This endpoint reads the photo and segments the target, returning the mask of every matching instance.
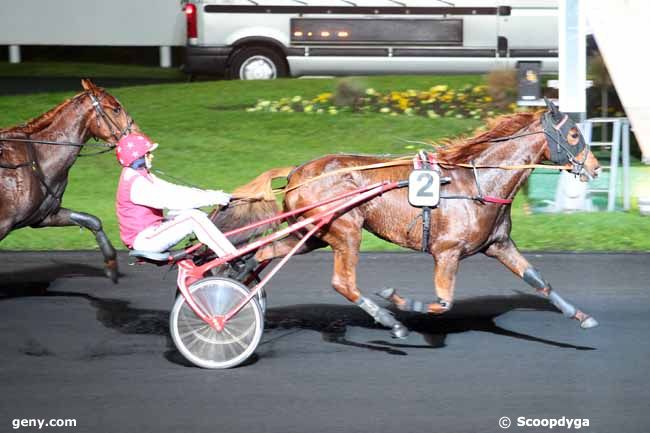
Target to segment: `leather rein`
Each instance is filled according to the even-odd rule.
[[[497,143],[539,134],[544,134],[559,148],[562,158],[568,162],[562,165],[538,164],[503,165],[464,163],[454,163],[438,160],[434,161],[443,168],[454,167],[472,169],[479,189],[479,197],[465,197],[457,196],[440,198],[464,198],[484,202],[488,200],[480,199],[480,187],[478,183],[477,169],[490,169],[513,170],[533,169],[540,168],[554,170],[571,170],[572,173],[581,174],[585,172],[584,165],[590,149],[587,145],[583,161],[577,161],[577,156],[572,153],[569,148],[562,143],[563,138],[560,134],[560,130],[567,121],[568,117],[564,117],[556,124],[549,120],[550,116],[545,115],[543,119],[542,130],[517,134],[475,142],[475,144],[482,143]],[[395,166],[412,165],[412,156],[398,158],[392,161],[352,167],[346,167],[321,174],[289,188],[283,188],[273,191],[277,194],[282,194],[293,190],[315,181],[329,176],[356,171],[378,169]],[[489,201],[501,204],[511,203],[503,198],[496,201]]]
[[[347,167],[327,172],[311,178],[297,185],[287,188],[283,188],[275,190],[276,194],[286,193],[310,183],[329,176],[356,171],[361,171],[377,169],[396,166],[412,165],[412,156],[398,158],[392,161],[351,167]],[[571,168],[569,164],[561,165],[539,164],[502,165],[463,163],[454,163],[438,160],[435,162],[444,168],[453,167],[465,168],[474,170],[483,169],[519,170],[541,168],[555,170],[563,170]],[[529,133],[505,137],[501,137],[497,139],[486,140],[483,142],[500,142],[531,135],[545,133],[545,131],[537,131]]]
[[[29,160],[19,164],[7,164],[0,162],[0,169],[7,169],[14,170],[26,167],[31,167],[34,174],[46,191],[46,196],[44,202],[49,196],[54,199],[55,207],[60,206],[63,189],[55,191],[52,188],[47,182],[46,177],[39,162],[35,151],[34,144],[44,144],[49,145],[78,147],[91,146],[104,148],[102,151],[77,156],[92,156],[102,154],[111,151],[116,146],[109,143],[82,143],[62,141],[54,141],[16,138],[0,138],[0,142],[19,142],[26,143]],[[132,130],[133,120],[129,115],[126,127],[121,131],[119,126],[105,111],[100,102],[102,99],[87,91],[82,93],[90,97],[93,106],[97,114],[96,120],[99,127],[100,119],[104,121],[108,127],[111,135],[117,141]],[[32,215],[25,220],[29,220],[35,216]]]

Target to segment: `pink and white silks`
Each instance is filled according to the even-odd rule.
[[[206,245],[218,255],[222,256],[235,252],[235,248],[221,232],[209,219],[206,214],[196,208],[215,205],[226,205],[231,197],[222,191],[204,190],[176,185],[158,178],[143,168],[137,170],[127,167],[122,170],[116,196],[116,209],[120,230],[120,237],[127,247],[138,250],[154,252],[166,251],[189,234],[194,233],[200,241]],[[163,209],[171,210],[166,218],[163,214]]]

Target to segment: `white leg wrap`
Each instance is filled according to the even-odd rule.
[[[565,300],[558,294],[555,291],[551,290],[549,294],[549,299],[553,305],[557,307],[563,314],[566,318],[571,318],[575,316],[577,311],[575,307],[571,304]]]
[[[384,326],[391,328],[400,323],[394,317],[389,311],[379,306],[373,301],[365,297],[362,297],[355,303],[360,307],[376,320],[376,321]]]

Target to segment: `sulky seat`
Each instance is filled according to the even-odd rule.
[[[129,256],[132,257],[148,261],[157,262],[162,262],[166,263],[169,261],[171,253],[168,251],[160,253],[151,252],[149,251],[132,250],[129,252]]]

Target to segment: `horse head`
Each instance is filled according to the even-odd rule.
[[[542,115],[542,126],[546,135],[547,143],[544,158],[558,164],[570,164],[570,171],[579,176],[581,181],[585,182],[595,178],[600,174],[601,168],[597,159],[591,151],[575,122],[566,114],[561,112],[553,102],[545,98],[546,105],[548,110]]]
[[[116,144],[120,138],[132,132],[140,132],[139,128],[117,99],[102,88],[98,87],[89,79],[82,79],[81,83],[84,90],[84,94],[88,95],[87,109],[94,111],[89,119],[88,129],[92,137],[107,141],[112,144]]]

